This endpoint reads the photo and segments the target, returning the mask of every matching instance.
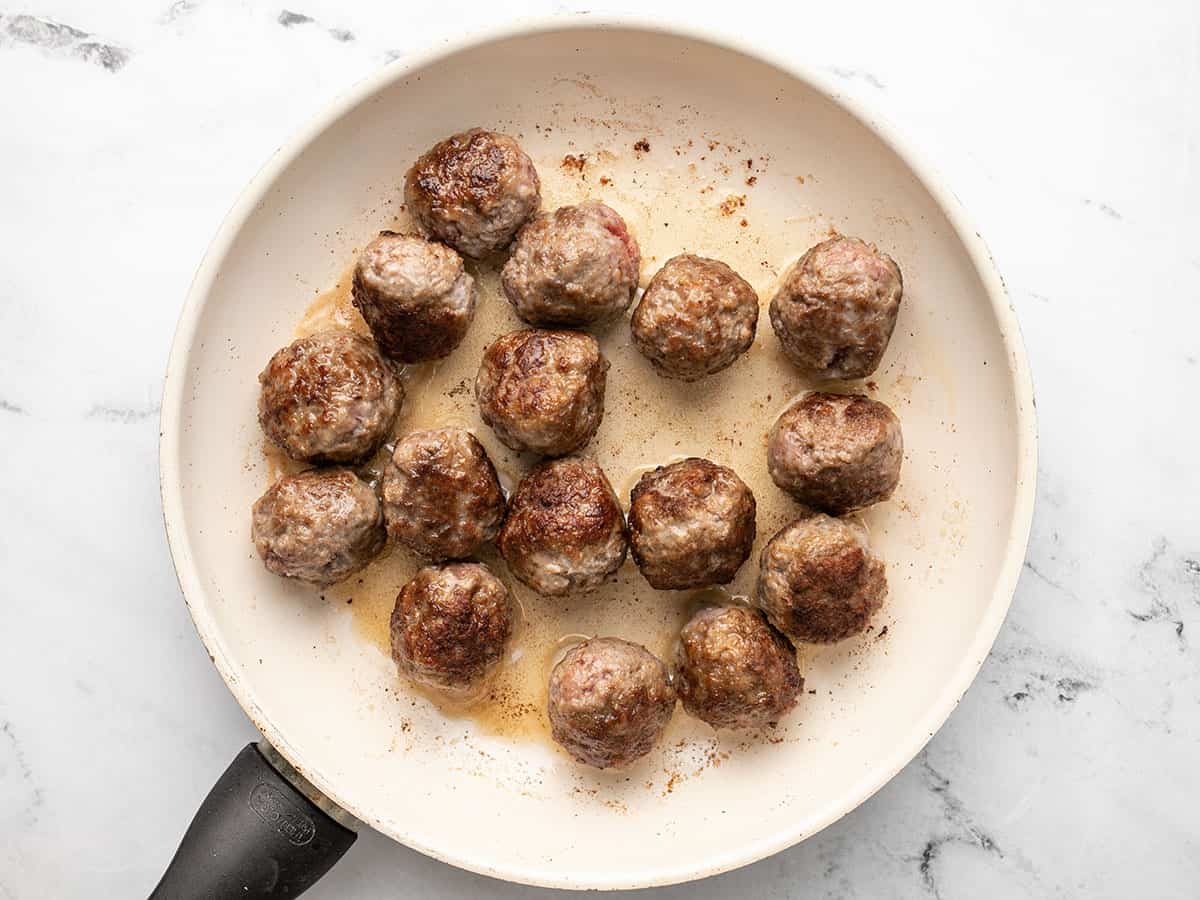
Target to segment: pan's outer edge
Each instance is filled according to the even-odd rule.
[[[708,29],[655,18],[582,14],[525,19],[472,33],[393,63],[354,86],[273,154],[239,196],[219,228],[194,277],[172,342],[164,384],[160,421],[160,488],[166,533],[179,584],[198,633],[221,677],[264,737],[313,785],[365,822],[413,849],[452,865],[503,880],[551,888],[619,890],[674,884],[715,875],[755,862],[795,844],[836,821],[868,799],[913,759],[943,724],[968,689],[990,651],[1009,608],[1024,561],[1036,497],[1037,429],[1032,377],[1018,323],[1005,286],[986,244],[969,222],[957,198],[893,126],[852,98],[845,97],[823,76],[792,61]],[[184,387],[196,325],[215,277],[243,223],[281,172],[313,141],[348,110],[405,76],[446,56],[484,44],[524,35],[573,30],[647,31],[705,43],[765,62],[829,98],[879,137],[904,162],[941,208],[968,252],[991,301],[1004,339],[1017,407],[1017,469],[1012,528],[991,604],[962,663],[924,719],[914,725],[909,742],[893,748],[887,761],[820,818],[817,829],[786,831],[708,861],[704,867],[661,868],[647,873],[605,873],[602,880],[587,876],[575,881],[553,872],[499,869],[419,844],[344,802],[337,787],[306,767],[300,754],[284,740],[241,683],[202,606],[192,601],[204,592],[192,556],[184,524],[179,452]]]

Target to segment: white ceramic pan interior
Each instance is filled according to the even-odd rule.
[[[677,882],[734,868],[802,840],[856,806],[910,760],[950,713],[992,645],[1017,579],[1032,512],[1035,445],[1031,388],[1016,324],[987,253],[950,198],[882,126],[793,68],[696,36],[589,20],[503,33],[393,66],[354,92],[266,166],[230,214],[197,276],[173,349],[163,408],[162,474],[165,515],[179,576],[199,633],[232,691],[268,740],[325,794],[395,840],[456,865],[515,881],[574,888],[617,888]],[[574,764],[545,738],[542,685],[556,650],[575,633],[615,633],[665,653],[696,597],[652,592],[629,562],[614,585],[594,596],[553,603],[517,591],[524,613],[508,670],[487,715],[450,714],[400,682],[386,653],[385,622],[395,593],[416,563],[397,551],[325,597],[267,574],[249,542],[249,506],[284,465],[265,449],[255,417],[258,373],[272,353],[301,331],[337,321],[361,328],[336,286],[359,248],[382,228],[406,228],[399,185],[410,162],[434,141],[475,124],[516,134],[541,170],[547,207],[595,196],[622,212],[643,247],[643,283],[667,257],[686,250],[724,259],[751,281],[764,301],[757,340],[749,355],[723,374],[688,387],[658,379],[629,346],[627,321],[598,334],[612,362],[605,422],[591,448],[624,498],[642,467],[683,455],[706,456],[735,467],[758,496],[760,544],[797,511],[766,477],[764,435],[786,400],[810,386],[782,358],[765,313],[772,286],[787,263],[833,230],[870,239],[897,259],[904,271],[905,297],[894,339],[877,376],[852,386],[890,404],[902,419],[907,453],[897,496],[862,516],[886,564],[892,593],[873,630],[860,639],[800,654],[808,690],[797,712],[765,738],[716,733],[678,711],[661,747],[627,773],[597,773]],[[529,463],[501,447],[476,415],[470,385],[483,345],[516,323],[488,265],[477,267],[483,306],[466,342],[447,363],[408,372],[410,398],[397,430],[450,421],[476,429],[510,486]],[[752,559],[729,591],[747,593],[757,564]]]

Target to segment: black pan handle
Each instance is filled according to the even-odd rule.
[[[202,803],[163,877],[150,896],[150,900],[246,900],[298,896],[325,874],[349,848],[358,835],[339,820],[353,821],[300,777],[271,747],[249,744],[239,753]]]

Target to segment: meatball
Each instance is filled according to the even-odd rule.
[[[899,420],[888,406],[863,396],[810,392],[786,409],[773,426],[768,439],[768,470],[775,483],[805,505],[836,515],[888,499],[898,484],[903,454],[903,439]]]
[[[416,683],[465,698],[478,693],[502,658],[512,629],[512,614],[509,594],[503,583],[481,563],[455,563],[450,565],[423,567],[400,591],[390,620],[390,632],[393,657],[401,674]]]
[[[540,206],[540,182],[532,162],[511,136],[475,128],[440,141],[419,158],[406,175],[404,192],[407,209],[426,234],[473,258],[479,258],[508,245],[518,230]]]
[[[365,248],[358,259],[353,276],[353,302],[364,318],[381,350],[390,357],[405,364],[446,357],[462,341],[474,316],[477,303],[477,292],[474,280],[465,270],[461,257],[452,249],[416,236],[384,231]]]
[[[822,378],[867,378],[877,369],[894,329],[903,290],[901,271],[891,258],[860,239],[839,236],[813,246],[786,272],[770,304],[770,320],[787,356],[797,365]]]
[[[761,728],[773,725],[796,706],[804,684],[797,665],[794,649],[784,636],[768,623],[760,611],[742,606],[730,605],[699,610],[682,629],[675,662],[675,687],[686,711],[716,728]]]
[[[495,469],[482,444],[469,432],[459,427],[411,432],[398,442],[382,477],[383,510],[389,533],[396,540],[421,555],[435,560],[463,558],[470,555],[497,535],[505,513],[505,500]]]
[[[775,626],[795,642],[833,643],[862,632],[887,595],[887,586],[883,563],[870,551],[863,528],[823,514],[817,514],[792,522],[774,535],[762,552],[754,600]]]
[[[358,463],[371,455],[387,438],[405,397],[403,387],[395,372],[369,339],[345,329],[332,329],[299,339],[276,353],[258,378],[261,386],[257,417],[267,437],[293,459],[317,463]]]
[[[310,469],[278,479],[254,504],[252,510],[252,538],[256,549],[269,571],[281,576],[321,586],[335,583],[364,568],[385,546],[386,534],[380,505],[373,489],[347,468]]]
[[[597,341],[589,335],[567,331],[521,330],[500,336],[485,350],[475,384],[475,392],[481,416],[505,445],[517,451],[530,451],[550,456],[565,455],[585,447],[597,430],[603,417],[605,387],[609,363],[602,355]]]
[[[729,583],[751,553],[756,531],[756,503],[751,491],[733,470],[701,458],[689,458],[644,474],[631,492],[629,526],[632,555],[648,582],[656,589],[680,590]]]
[[[634,344],[661,375],[693,381],[725,369],[750,348],[755,338],[759,309],[758,296],[752,287],[726,264],[716,260],[685,254],[671,258],[653,277],[633,313],[631,327]]]
[[[540,326],[584,326],[598,323],[625,311],[631,302],[639,284],[640,258],[638,245],[621,217],[605,204],[593,202],[566,207],[535,217],[520,230],[510,256],[501,273],[503,290],[521,319]]]
[[[578,761],[599,768],[625,766],[646,755],[660,738],[673,714],[676,697],[665,665],[642,646],[615,638],[594,638],[572,648],[554,668],[550,676],[548,709],[553,739]]]
[[[623,513],[611,486],[598,464],[588,458],[571,457],[545,463],[524,476],[510,500],[509,514],[499,534],[498,547],[514,576],[541,595],[555,596],[594,589],[607,580],[623,564],[627,554],[627,537]]]

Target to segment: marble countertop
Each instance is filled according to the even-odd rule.
[[[1200,7],[1188,0],[1139,5],[1112,2],[811,4],[779,23],[764,2],[726,3],[657,3],[654,12],[712,25],[822,68],[903,128],[943,171],[992,247],[1020,316],[1037,386],[1042,449],[1038,506],[1027,563],[1006,625],[975,686],[923,753],[863,807],[796,848],[732,874],[655,894],[664,897],[1195,897],[1200,874],[1200,438],[1200,203]],[[8,584],[0,611],[0,899],[146,896],[205,791],[254,731],[212,668],[182,604],[162,531],[157,484],[158,401],[169,342],[193,270],[233,197],[275,148],[338,93],[377,67],[461,30],[526,14],[597,12],[618,4],[541,0],[414,4],[340,0],[29,0],[0,7],[0,173],[0,418],[9,475],[0,481],[0,555]],[[539,896],[551,893],[506,885],[452,869],[368,832],[312,898]]]

